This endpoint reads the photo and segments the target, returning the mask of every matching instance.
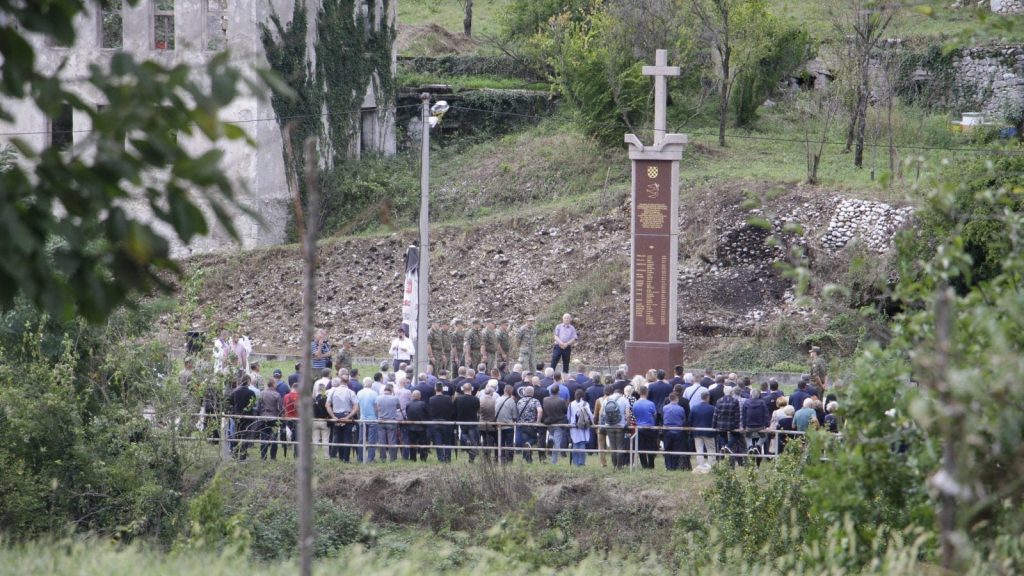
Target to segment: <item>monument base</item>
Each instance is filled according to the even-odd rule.
[[[679,342],[649,342],[627,341],[625,345],[625,358],[629,371],[628,376],[645,373],[650,369],[664,369],[668,375],[672,373],[674,366],[683,364],[683,344]]]

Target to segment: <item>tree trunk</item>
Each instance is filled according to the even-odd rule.
[[[472,24],[473,0],[465,0],[464,9],[464,19],[463,23],[464,31],[464,35],[468,37],[472,37]]]
[[[719,147],[726,147],[726,123],[728,111],[729,99],[729,91],[731,82],[730,75],[730,61],[731,51],[727,44],[722,53],[722,81],[720,89],[719,106]]]
[[[812,153],[809,163],[808,178],[808,183],[813,185],[818,183],[818,171],[821,157],[820,153]]]
[[[319,174],[315,140],[311,137],[305,144],[305,171],[307,206],[303,249],[304,269],[303,308],[303,363],[299,405],[299,461],[297,473],[298,486],[299,522],[300,574],[306,576],[312,574],[312,563],[314,538],[313,529],[312,464],[313,456],[312,436],[313,420],[312,389],[313,384],[311,343],[314,336],[314,318],[316,299],[316,283],[318,216],[320,208]]]
[[[858,168],[863,168],[863,163],[864,143],[866,127],[866,115],[868,103],[869,91],[869,72],[867,58],[861,66],[861,74],[860,83],[858,89],[858,110],[857,112],[858,122],[855,135],[855,150],[854,165]]]

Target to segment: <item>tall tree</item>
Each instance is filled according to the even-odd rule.
[[[726,146],[726,127],[732,89],[736,77],[747,67],[756,61],[755,57],[763,47],[766,37],[764,23],[771,19],[764,0],[691,0],[686,3],[689,7],[696,35],[689,41],[709,45],[715,56],[713,60],[714,72],[718,86],[719,146]]]
[[[871,63],[881,49],[886,34],[892,27],[894,20],[901,11],[901,3],[896,0],[835,0],[830,9],[832,24],[840,40],[847,43],[846,55],[850,65],[846,67],[856,76],[853,102],[847,132],[846,153],[854,146],[854,166],[863,168],[863,157],[868,105],[871,94]]]
[[[8,308],[19,295],[63,319],[77,314],[98,322],[132,295],[167,286],[165,271],[177,271],[167,239],[155,230],[162,225],[184,243],[210,231],[199,200],[211,209],[219,225],[235,236],[233,220],[241,206],[220,165],[224,154],[216,145],[201,153],[193,153],[182,144],[191,138],[247,140],[242,127],[219,120],[219,112],[236,98],[245,76],[230,64],[226,52],[211,58],[204,71],[139,60],[123,51],[112,56],[109,67],[91,66],[83,78],[67,79],[61,68],[52,73],[39,65],[30,34],[55,45],[74,46],[76,38],[73,22],[86,10],[85,0],[49,0],[45,2],[0,0],[0,121],[12,121],[13,106],[29,101],[52,121],[69,113],[89,116],[92,129],[73,139],[58,139],[40,148],[16,134],[5,134],[20,158],[0,173],[0,307]],[[129,212],[123,204],[132,197],[147,200],[154,220]],[[81,98],[82,93],[96,94],[107,106],[99,107]]]
[[[463,23],[463,27],[464,35],[468,37],[472,37],[473,7],[473,0],[461,0],[463,7],[464,16]]]

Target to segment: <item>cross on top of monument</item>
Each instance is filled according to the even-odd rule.
[[[655,93],[654,142],[655,146],[661,142],[667,132],[666,110],[667,100],[667,87],[666,78],[670,76],[680,76],[680,67],[667,65],[667,51],[663,49],[657,49],[654,66],[643,66],[642,75],[653,76],[655,80]]]

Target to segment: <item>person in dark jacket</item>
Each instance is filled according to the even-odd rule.
[[[732,387],[726,387],[722,398],[715,403],[714,420],[713,426],[718,432],[719,449],[728,449],[734,454],[742,454],[744,450],[741,440],[742,436],[735,431],[739,429],[740,421],[740,405]],[[735,465],[737,457],[730,458],[730,465]]]
[[[707,471],[715,459],[707,455],[717,451],[715,441],[715,432],[708,430],[701,431],[699,430],[692,433],[695,444],[695,452],[703,455],[696,458],[696,471]],[[690,412],[690,426],[699,429],[713,429],[715,408],[709,401],[710,393],[705,390],[700,393],[703,401],[694,405]]]
[[[460,422],[460,445],[468,447],[466,452],[471,463],[475,460],[477,453],[476,447],[480,444],[479,426],[475,424],[465,424],[469,422],[475,422],[479,421],[480,399],[473,394],[474,388],[471,383],[465,382],[461,391],[454,399],[455,415],[455,421]]]
[[[240,460],[245,460],[251,439],[255,431],[256,420],[244,416],[254,416],[257,399],[256,393],[250,387],[251,379],[248,374],[243,374],[238,385],[231,393],[229,399],[233,414],[237,416],[235,424],[235,441],[233,445],[233,456]]]
[[[763,453],[766,443],[761,432],[768,427],[770,420],[770,411],[766,403],[761,397],[761,391],[755,388],[750,390],[751,397],[742,405],[742,419],[747,436],[746,441],[747,450],[755,449],[758,453]],[[760,466],[760,458],[755,461]]]
[[[768,380],[768,387],[769,391],[766,395],[762,393],[762,398],[772,411],[777,407],[778,398],[784,396],[784,393],[779,390],[779,383],[774,377]]]
[[[428,405],[422,398],[419,389],[411,392],[411,399],[405,411],[405,419],[411,423],[402,425],[403,434],[409,446],[410,459],[416,462],[418,454],[421,461],[426,461],[429,454],[429,443],[426,425],[417,423],[430,420]]]
[[[455,408],[451,397],[443,392],[445,384],[439,381],[435,387],[435,393],[428,402],[429,419],[439,423],[430,426],[432,439],[435,445],[438,462],[448,463],[451,461],[451,446],[454,441],[453,427],[451,423],[455,421]]]
[[[807,389],[807,381],[801,380],[797,386],[797,390],[790,395],[788,399],[788,404],[798,410],[803,407],[804,401],[812,396]]]

